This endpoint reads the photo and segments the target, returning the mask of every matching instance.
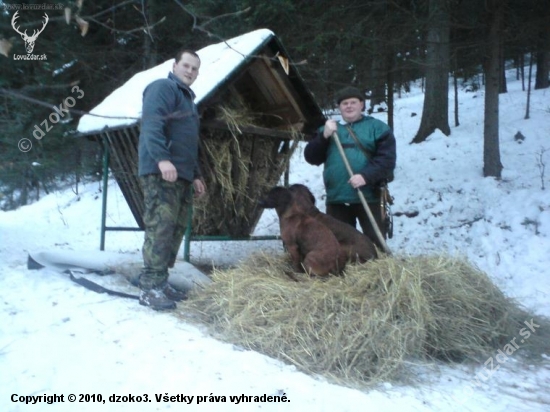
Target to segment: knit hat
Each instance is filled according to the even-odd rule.
[[[350,98],[356,98],[360,100],[360,101],[364,101],[365,99],[365,95],[358,88],[352,87],[346,87],[337,92],[335,96],[337,104],[340,104],[341,101]]]

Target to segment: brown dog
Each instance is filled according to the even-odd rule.
[[[274,208],[279,218],[281,237],[285,246],[291,257],[294,270],[300,272],[306,271],[309,275],[324,276],[331,274],[340,274],[344,268],[347,258],[342,252],[338,242],[333,234],[327,227],[298,208],[289,189],[281,187],[274,187],[268,193],[266,197],[259,202],[259,206],[266,208]]]
[[[329,228],[339,242],[340,246],[344,250],[349,261],[362,263],[368,260],[374,259],[378,256],[374,243],[366,236],[345,222],[340,221],[333,217],[321,212],[315,205],[315,198],[311,192],[305,185],[299,184],[294,184],[289,187],[289,191],[292,193],[294,201],[303,212],[314,218]]]

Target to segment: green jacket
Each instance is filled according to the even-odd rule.
[[[368,202],[378,202],[377,190],[380,181],[388,177],[395,167],[396,157],[396,148],[395,139],[391,130],[387,124],[370,116],[364,116],[359,120],[349,125],[363,146],[372,155],[368,160],[364,153],[356,144],[345,125],[339,123],[337,132],[352,170],[354,174],[362,174],[368,184],[361,189]],[[309,142],[304,151],[305,158],[309,163],[318,165],[324,163],[323,175],[327,196],[326,204],[351,203],[360,203],[357,191],[348,183],[349,175],[336,145],[332,139],[325,139],[322,134],[324,126],[319,129],[317,136]]]

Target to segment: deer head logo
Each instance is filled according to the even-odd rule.
[[[45,12],[45,20],[41,29],[39,30],[33,30],[32,36],[27,36],[26,30],[22,33],[16,25],[16,20],[19,16],[18,17],[18,12],[17,10],[12,19],[12,26],[17,33],[20,34],[25,43],[25,47],[28,54],[32,53],[34,48],[35,42],[40,33],[44,30],[49,20],[48,16]]]

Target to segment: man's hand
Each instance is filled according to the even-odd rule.
[[[352,187],[356,189],[367,184],[364,178],[361,174],[354,174],[348,181],[348,182]]]
[[[206,191],[206,187],[204,183],[201,179],[195,179],[193,182],[194,193],[195,197],[200,197],[204,195]]]
[[[167,160],[163,160],[158,163],[158,167],[161,172],[162,176],[163,179],[169,182],[174,182],[177,180],[178,174],[177,176],[177,171],[175,167],[171,161]]]
[[[323,133],[324,138],[329,139],[332,135],[333,133],[337,131],[337,124],[335,120],[331,119],[330,119],[326,121]]]

